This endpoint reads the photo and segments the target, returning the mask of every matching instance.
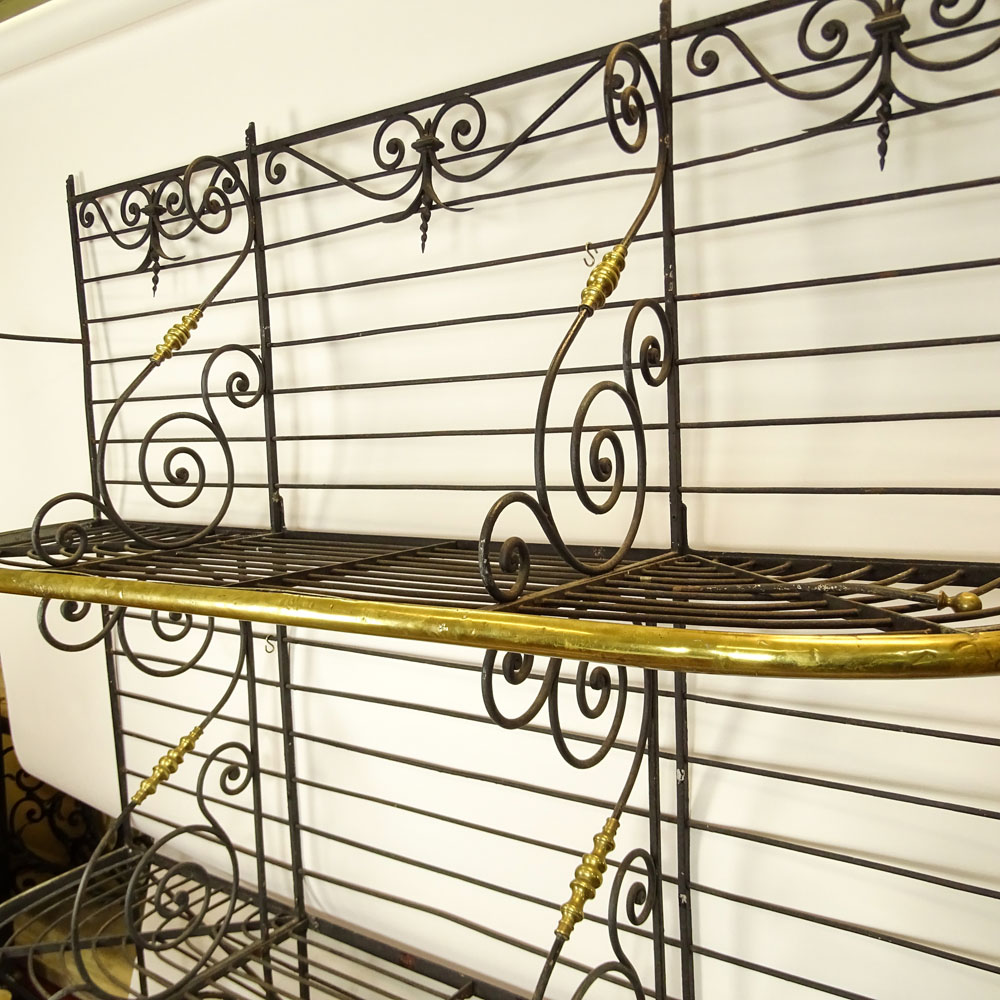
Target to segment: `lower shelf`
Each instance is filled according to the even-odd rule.
[[[298,919],[289,907],[259,897],[253,889],[206,879],[189,865],[161,858],[133,881],[142,852],[123,848],[105,856],[76,906],[82,870],[77,870],[20,895],[0,909],[0,969],[0,982],[16,994],[41,998],[70,995],[102,998],[131,996],[199,996],[240,1000],[299,1000],[303,995],[338,998],[358,996],[358,990],[412,1000],[480,997],[484,1000],[519,1000],[518,995],[436,961],[312,915]],[[126,927],[126,913],[132,913],[138,931]]]
[[[662,669],[776,676],[956,676],[1000,673],[1000,566],[939,561],[702,552],[637,552],[608,572],[584,576],[572,570],[550,549],[531,551],[531,576],[522,596],[505,604],[492,603],[482,586],[475,542],[452,540],[228,530],[209,533],[192,545],[182,543],[198,529],[175,525],[136,525],[138,532],[162,548],[140,548],[107,521],[51,530],[39,542],[48,551],[45,563],[36,557],[27,531],[0,537],[1,591],[72,602],[84,602],[302,626]]]

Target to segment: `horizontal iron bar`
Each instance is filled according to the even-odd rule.
[[[1000,674],[1000,632],[845,636],[744,633],[670,629],[472,609],[455,609],[226,588],[99,578],[61,572],[0,569],[0,592],[38,597],[150,609],[424,641],[676,671],[782,677],[949,677]]]
[[[284,138],[258,144],[258,155],[350,131],[363,126],[376,124],[401,114],[413,114],[441,104],[455,97],[467,98],[571,69],[606,58],[610,47],[606,45],[538,65],[531,68],[495,77],[457,89],[442,92],[411,102],[372,112],[334,124],[308,130]],[[647,33],[628,40],[641,49],[655,44],[658,39],[657,33]]]
[[[713,355],[694,356],[678,359],[677,365],[691,365],[750,361],[777,360],[844,355],[859,353],[887,352],[931,348],[989,344],[1000,342],[1000,333],[964,336],[839,345],[823,347]]]
[[[806,64],[772,73],[775,79],[784,81],[826,73],[832,70],[863,63],[870,55],[864,51],[850,55]],[[769,85],[770,81],[758,74],[738,80],[696,90],[687,91],[674,96],[675,105],[694,100],[700,100],[754,87]],[[977,34],[1000,26],[999,20],[988,20],[917,38],[908,38],[906,43],[909,50],[932,46],[958,38]]]
[[[775,902],[763,900],[713,887],[692,882],[691,889],[721,899],[756,909],[764,910],[796,920],[801,920],[839,931],[869,938],[944,960],[953,962],[993,974],[1000,974],[1000,966],[967,955],[906,938],[890,932],[843,920],[785,906]]]
[[[120,194],[129,188],[154,183],[173,177],[182,177],[186,168],[187,164],[177,166],[160,170],[131,180],[115,183],[86,191],[77,191],[71,198],[71,203],[78,204],[89,201],[102,196],[112,194]],[[246,160],[247,156],[245,148],[241,148],[235,151],[224,154],[226,159],[238,163]],[[199,169],[198,174],[212,168],[210,165]]]
[[[1000,256],[982,259],[936,264],[835,276],[806,279],[681,294],[676,296],[677,301],[700,301],[717,298],[724,298],[778,291],[797,290],[896,278],[903,278],[999,266]]]
[[[681,492],[695,494],[772,494],[795,495],[902,495],[925,496],[1000,496],[1000,488],[986,487],[974,487],[860,486],[828,487],[805,487],[757,485],[753,486],[685,486],[680,486]]]
[[[372,328],[339,334],[331,334],[272,342],[272,348],[286,348],[305,344],[330,343],[394,333],[408,333],[426,330],[436,330],[450,327],[554,316],[576,315],[577,307],[570,305],[519,311],[475,315]],[[635,300],[619,300],[605,303],[604,309],[631,308]]]
[[[673,41],[695,36],[701,32],[729,26],[797,7],[805,6],[811,0],[760,0],[755,3],[676,26],[670,32],[670,40]]]
[[[148,361],[148,354],[111,356],[100,358],[92,359],[89,364],[93,366]],[[214,352],[216,347],[196,348],[185,346],[183,354],[176,356],[182,359],[208,355]],[[259,350],[259,342],[253,342],[243,343],[235,342],[227,346],[236,346],[245,348],[249,350]]]
[[[878,123],[877,117],[857,118],[849,123],[832,128],[801,131],[769,141],[757,142],[750,145],[685,161],[674,162],[674,172],[741,158],[820,138],[824,136],[834,136],[842,132],[870,127]],[[980,102],[1000,98],[1000,87],[949,100],[928,108],[907,109],[893,115],[893,122],[920,115],[933,114]]]
[[[544,958],[546,950],[522,939],[515,938],[496,929],[495,923],[485,924],[475,922],[464,916],[420,901],[344,880],[320,871],[305,868],[302,875],[332,886],[360,894],[368,898],[414,910],[430,917],[438,918],[529,954]],[[562,957],[559,964],[587,973],[590,966]],[[603,980],[623,986],[629,986],[623,979],[606,972],[599,977]],[[650,988],[644,988],[643,993],[651,998],[656,996]],[[676,946],[676,942],[666,937],[666,942]]]
[[[804,720],[879,730],[896,733],[1000,747],[1000,738],[977,734],[913,726],[900,723],[865,718],[817,712],[762,703],[748,702],[691,693],[687,694],[687,701],[724,708],[768,714]]]
[[[878,1000],[867,994],[861,994],[824,983],[783,970],[778,969],[695,944],[692,949],[695,954],[794,984],[844,1000]]]
[[[716,221],[677,227],[674,235],[687,235],[757,224],[816,214],[821,214],[891,203],[904,200],[963,191],[1000,184],[1000,176],[981,178],[851,199],[845,199],[764,213],[753,216],[734,217]]]
[[[993,821],[1000,821],[1000,811],[983,808],[950,801],[928,798],[854,783],[835,781],[787,771],[779,771],[721,759],[692,756],[688,759],[694,764],[751,776],[808,785],[829,790],[865,796],[927,808],[953,812]]]
[[[759,845],[801,854],[828,861],[864,868],[884,874],[921,882],[957,891],[1000,900],[1000,891],[989,887],[945,877],[868,858],[861,855],[852,855],[834,851],[802,842],[782,839],[764,834],[692,819],[691,827],[699,832],[741,840]],[[661,816],[662,822],[673,823],[673,817]]]
[[[51,343],[82,344],[82,338],[72,338],[49,336],[43,336],[20,334],[0,333],[0,340],[4,340],[24,342]]]
[[[979,410],[904,412],[874,414],[821,415],[815,416],[771,417],[730,420],[683,421],[680,425],[682,430],[755,427],[794,426],[830,424],[885,422],[944,420],[955,419],[983,419],[1000,417],[1000,409]]]

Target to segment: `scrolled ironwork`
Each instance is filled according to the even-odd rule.
[[[50,646],[64,652],[79,652],[90,648],[102,641],[121,620],[125,610],[121,608],[111,609],[103,608],[102,626],[96,633],[81,641],[70,642],[57,638],[50,629],[47,615],[51,603],[49,599],[42,599],[39,604],[37,615],[37,623],[40,634]],[[63,620],[74,624],[82,621],[90,614],[93,604],[67,600],[59,603],[59,613]]]
[[[7,735],[6,719],[0,721],[0,729],[4,734],[0,756],[0,769],[7,783],[7,793],[0,800],[6,803],[7,814],[0,816],[0,825],[5,825],[8,853],[0,858],[0,885],[21,892],[70,867],[84,864],[101,835],[99,814],[89,807],[53,788],[23,770],[17,760],[14,748]]]
[[[46,517],[53,509],[64,502],[81,501],[93,506],[96,510],[106,515],[107,511],[103,504],[91,495],[77,492],[71,492],[58,495],[45,502],[36,514],[30,531],[32,554],[37,558],[56,568],[66,568],[78,562],[90,548],[90,536],[87,523],[78,521],[63,522],[55,526],[52,542],[43,542],[42,535],[43,524]]]
[[[116,633],[119,646],[128,660],[141,671],[151,676],[162,677],[176,676],[199,664],[212,643],[215,633],[215,619],[211,617],[205,619],[203,641],[184,661],[174,665],[165,665],[145,659],[143,655],[136,652],[128,634],[128,615],[118,614]],[[165,627],[161,614],[155,610],[148,613],[151,629],[158,639],[166,643],[179,642],[188,636],[194,625],[193,616],[174,612],[168,613],[167,620],[169,627]],[[178,626],[174,631],[172,626]]]
[[[129,539],[145,548],[180,548],[203,539],[217,528],[228,510],[235,488],[235,466],[231,447],[209,391],[210,375],[220,358],[234,354],[250,361],[250,375],[241,368],[232,371],[226,380],[224,394],[229,403],[240,408],[250,408],[262,399],[264,382],[262,361],[251,350],[240,345],[227,345],[212,352],[204,365],[201,382],[201,398],[205,413],[182,411],[161,416],[147,430],[141,439],[137,459],[139,478],[144,490],[159,505],[173,510],[190,506],[203,494],[208,482],[206,463],[203,454],[190,445],[173,446],[163,457],[160,472],[167,485],[185,491],[182,496],[167,496],[156,487],[150,471],[150,450],[163,430],[177,423],[191,422],[208,431],[210,438],[221,453],[225,469],[222,493],[214,514],[202,527],[172,539],[152,538],[130,523],[119,513],[108,488],[106,468],[111,431],[120,410],[156,366],[152,361],[118,399],[107,417],[98,442],[96,467],[99,498],[81,493],[63,494],[47,502],[36,515],[32,528],[33,555],[55,567],[68,568],[81,560],[89,550],[88,525],[83,521],[65,522],[57,526],[52,541],[42,540],[43,520],[56,505],[72,500],[85,501],[121,529]]]
[[[609,484],[609,494],[602,500],[594,499],[583,475],[584,436],[589,411],[598,397],[609,394],[623,404],[637,453],[635,497],[629,524],[617,548],[608,558],[589,563],[571,551],[558,529],[549,497],[545,459],[550,402],[562,364],[587,320],[605,301],[617,285],[629,246],[657,199],[666,167],[667,155],[661,97],[653,70],[639,49],[630,43],[621,43],[611,50],[605,62],[603,93],[608,126],[616,143],[627,153],[636,153],[643,147],[649,134],[647,104],[655,109],[658,141],[657,166],[645,201],[625,236],[592,272],[577,314],[554,355],[545,376],[537,408],[533,442],[536,497],[518,490],[498,498],[485,517],[480,533],[478,555],[481,580],[492,597],[503,604],[523,596],[530,578],[530,550],[522,537],[512,534],[500,544],[496,570],[515,576],[509,585],[498,580],[494,565],[494,531],[501,514],[513,505],[527,508],[559,555],[577,572],[593,575],[612,570],[627,555],[639,529],[646,495],[646,463],[645,436],[633,372],[632,347],[634,328],[640,314],[651,307],[657,314],[663,335],[663,344],[648,336],[641,346],[639,368],[648,385],[661,385],[669,371],[670,331],[665,312],[652,300],[639,300],[631,310],[623,337],[623,383],[604,379],[590,388],[581,400],[573,420],[570,443],[570,469],[576,497],[587,510],[600,516],[615,509],[624,491],[626,468],[625,450],[618,431],[608,426],[597,429],[587,448],[587,466],[598,484]],[[631,141],[622,133],[619,120],[638,130]],[[649,98],[643,98],[641,84],[648,88]]]
[[[172,539],[151,538],[121,516],[108,488],[106,468],[111,431],[122,409],[160,364],[184,345],[197,321],[249,255],[254,239],[253,213],[249,211],[250,194],[234,162],[228,159],[207,154],[192,161],[178,182],[181,190],[164,195],[168,184],[164,180],[153,194],[167,200],[169,211],[176,214],[181,203],[189,221],[184,233],[196,228],[213,235],[227,230],[234,216],[234,197],[238,195],[247,209],[247,230],[244,243],[227,270],[198,305],[171,330],[143,368],[114,403],[105,420],[97,444],[95,467],[97,496],[80,493],[65,493],[45,503],[36,515],[31,532],[33,555],[55,567],[69,567],[80,561],[90,548],[87,524],[79,521],[59,524],[51,544],[42,541],[42,522],[54,506],[69,500],[81,500],[93,506],[95,513],[114,523],[132,541],[145,548],[179,548],[197,542],[215,530],[227,512],[236,485],[232,451],[209,392],[209,379],[218,359],[235,353],[250,362],[251,375],[241,368],[234,370],[226,380],[224,393],[229,402],[242,409],[253,406],[264,396],[264,365],[253,351],[240,345],[226,345],[211,352],[202,370],[201,397],[205,413],[185,411],[168,414],[155,421],[142,437],[138,457],[139,479],[146,493],[159,505],[173,509],[188,507],[201,496],[207,484],[207,466],[199,451],[185,444],[169,450],[163,459],[161,473],[168,486],[187,490],[182,496],[166,496],[156,488],[148,469],[149,450],[163,428],[186,420],[206,429],[222,455],[225,467],[222,498],[213,517],[199,529]],[[123,197],[122,212],[131,220],[140,210],[134,201],[146,188],[133,188]],[[97,201],[81,205],[81,212],[93,223],[92,205],[107,220]],[[205,170],[211,170],[208,182],[196,193],[194,180]]]
[[[594,984],[610,974],[617,974],[625,979],[637,1000],[644,1000],[645,993],[641,979],[634,964],[629,958],[621,944],[619,910],[621,906],[621,895],[626,880],[632,873],[631,868],[638,863],[642,865],[643,871],[640,881],[633,882],[627,891],[624,904],[625,917],[630,925],[637,928],[642,926],[651,916],[658,897],[659,871],[649,851],[636,847],[622,858],[610,891],[608,910],[608,933],[615,960],[602,963],[589,971],[572,995],[572,1000],[581,1000]]]
[[[659,387],[666,381],[674,364],[674,359],[671,352],[673,340],[670,321],[663,307],[654,299],[639,299],[630,310],[626,322],[623,340],[622,367],[625,389],[630,397],[637,398],[634,375],[633,350],[635,328],[640,316],[649,311],[656,317],[660,328],[660,338],[650,334],[644,337],[640,345],[638,359],[639,369],[645,383],[651,387]]]
[[[456,115],[449,133],[451,147],[461,153],[471,152],[479,147],[486,133],[487,123],[486,113],[481,103],[470,95],[461,95],[444,102],[430,122],[430,133],[436,138],[446,117],[460,109],[471,111],[471,116],[460,114]],[[445,178],[461,182],[470,178],[470,173],[453,172],[442,163],[438,155],[439,150],[446,147],[433,144],[428,155],[434,165],[435,171]],[[484,167],[475,172],[476,176],[483,176]],[[488,163],[486,170],[491,167]]]
[[[453,151],[464,153],[471,151],[482,142],[486,127],[485,111],[476,99],[465,97],[446,102],[433,118],[422,121],[407,112],[394,115],[381,123],[373,140],[372,157],[379,169],[387,176],[405,175],[400,185],[388,190],[380,190],[359,182],[340,171],[292,147],[280,146],[271,150],[265,160],[264,175],[269,182],[276,185],[282,183],[287,175],[287,167],[276,158],[282,154],[288,155],[327,176],[346,188],[371,200],[392,202],[416,189],[410,203],[403,209],[385,216],[381,221],[390,223],[404,220],[416,214],[420,217],[421,251],[425,251],[431,211],[434,207],[456,212],[469,209],[452,207],[438,195],[434,185],[435,174],[457,181],[467,180],[466,176],[453,174],[442,165],[436,154],[446,146],[437,133],[443,117],[450,111],[464,104],[473,108],[477,115],[477,126],[473,126],[468,118],[459,118],[452,127],[450,135]],[[409,143],[398,133],[401,126],[415,134]],[[416,157],[407,157],[408,148],[416,153]]]
[[[607,123],[617,145],[626,153],[636,153],[645,145],[648,129],[648,117],[645,100],[640,88],[644,70],[648,64],[637,47],[623,43],[612,50],[605,64],[603,87],[604,106]],[[636,137],[631,140],[627,139],[621,129],[619,118],[628,126],[636,128]],[[631,71],[631,77],[628,81],[619,71],[621,66],[627,66]],[[658,98],[658,91],[654,91],[654,96]],[[659,101],[656,109],[659,113]]]
[[[546,703],[553,740],[562,759],[577,769],[590,769],[605,759],[617,740],[623,724],[628,690],[626,668],[619,666],[614,681],[607,667],[583,662],[578,664],[574,685],[577,707],[584,718],[594,721],[604,717],[615,692],[615,706],[608,729],[593,753],[584,757],[577,756],[569,747],[562,724],[559,703],[560,676],[563,664],[563,659],[551,658],[540,680],[539,688],[528,707],[517,715],[508,715],[498,707],[495,688],[497,676],[496,666],[497,650],[488,650],[484,657],[481,675],[481,691],[487,713],[493,722],[507,730],[523,728],[533,721]],[[502,658],[499,674],[508,685],[515,687],[530,679],[534,660],[532,656],[507,652]],[[597,692],[596,700],[592,705],[589,700],[590,692]]]
[[[657,685],[645,679],[642,716],[629,770],[611,814],[593,840],[593,848],[583,854],[570,883],[571,897],[561,908],[553,942],[535,986],[534,1000],[542,1000],[560,954],[577,924],[584,919],[584,907],[600,891],[608,865],[608,858],[614,850],[620,821],[637,780],[648,749],[654,714],[658,711]],[[640,978],[621,945],[618,913],[624,881],[637,861],[642,862],[646,880],[631,884],[625,899],[625,915],[630,924],[637,927],[648,921],[658,904],[658,865],[652,852],[639,848],[628,853],[619,864],[612,886],[608,922],[609,938],[616,960],[597,966],[584,979],[574,996],[582,998],[592,984],[609,972],[622,973],[640,1000],[644,995]],[[589,718],[606,710],[610,699],[611,678],[605,667],[588,674],[587,664],[581,664],[576,680],[578,707]],[[589,705],[586,690],[588,686],[600,692],[596,704]],[[514,677],[523,680],[523,665],[515,664]],[[619,692],[625,692],[624,668],[620,668]],[[616,710],[616,725],[620,725],[619,713],[623,707],[623,699]],[[591,761],[579,761],[576,766],[592,767]],[[605,749],[603,743],[595,757]]]
[[[964,26],[969,23],[984,9],[986,0],[932,0],[930,7],[930,15],[935,24],[944,28],[955,28]],[[969,9],[963,13],[961,12],[952,15],[945,13],[945,9],[960,7],[964,1],[969,3]]]
[[[491,508],[481,530],[479,554],[480,572],[487,590],[500,602],[509,602],[524,594],[530,573],[530,552],[526,543],[517,535],[503,541],[497,565],[501,573],[515,573],[515,580],[506,588],[496,578],[489,556],[494,527],[504,510],[515,503],[526,507],[535,515],[547,538],[573,568],[592,575],[614,569],[629,550],[639,529],[645,501],[646,475],[645,435],[634,371],[636,364],[645,384],[654,388],[664,383],[672,366],[670,321],[660,304],[651,299],[640,299],[632,306],[626,321],[622,344],[622,383],[604,379],[589,388],[578,406],[570,432],[570,470],[576,496],[587,510],[600,516],[615,508],[624,492],[626,458],[620,432],[607,426],[596,430],[585,450],[584,438],[589,411],[598,397],[606,394],[620,401],[626,411],[630,433],[634,436],[636,456],[636,484],[633,508],[628,528],[614,555],[598,563],[586,563],[567,548],[554,522],[549,505],[544,464],[548,407],[555,379],[572,337],[567,337],[551,365],[543,387],[535,433],[535,464],[538,499],[520,491],[505,494]],[[660,326],[660,336],[648,335],[642,339],[636,363],[633,356],[636,326],[642,314],[652,311]],[[609,484],[609,494],[600,502],[593,497],[584,479],[584,451],[590,473],[598,483]]]
[[[815,0],[802,17],[797,34],[798,51],[811,63],[827,64],[843,53],[852,37],[862,38],[862,26],[869,37],[869,50],[860,54],[860,64],[838,82],[813,89],[794,86],[769,69],[736,31],[725,25],[710,27],[695,35],[687,51],[686,64],[692,74],[703,78],[712,75],[722,63],[718,51],[708,46],[712,40],[724,39],[737,51],[763,82],[782,95],[801,101],[824,101],[847,93],[874,74],[873,84],[849,112],[809,131],[827,131],[857,120],[874,107],[880,169],[885,167],[894,97],[913,110],[930,110],[943,103],[916,98],[903,90],[894,76],[894,56],[918,70],[939,72],[969,67],[1000,49],[1000,36],[975,51],[959,57],[938,60],[919,55],[902,39],[912,26],[903,11],[905,0]],[[985,0],[931,0],[928,7],[930,19],[938,27],[949,31],[968,27],[985,6]],[[827,11],[832,5],[849,3],[867,20],[848,21]],[[820,42],[813,41],[821,14],[826,17],[818,31]],[[950,13],[951,8],[958,8],[968,2],[968,9]]]
[[[94,813],[80,802],[54,789],[18,768],[9,777],[20,796],[11,807],[7,818],[8,832],[24,842],[31,832],[40,828],[59,845],[70,865],[81,863],[93,847]]]
[[[167,497],[154,487],[148,466],[149,450],[165,427],[187,421],[205,428],[221,452],[225,467],[222,497],[212,518],[198,531],[171,541],[149,538],[122,519],[111,501],[105,478],[108,438],[117,413],[138,386],[135,382],[117,401],[106,422],[99,441],[97,458],[98,480],[108,517],[135,540],[149,547],[177,548],[197,542],[215,530],[226,514],[235,488],[235,467],[231,447],[213,404],[209,388],[209,377],[218,359],[228,354],[236,354],[251,360],[254,382],[243,369],[231,372],[225,383],[225,396],[230,403],[240,408],[250,408],[262,398],[264,381],[262,364],[257,356],[247,348],[237,345],[227,345],[212,352],[204,365],[201,381],[201,398],[206,414],[184,411],[168,414],[155,421],[143,436],[138,453],[138,472],[145,492],[159,505],[175,509],[190,506],[202,495],[207,483],[206,462],[199,452],[187,444],[170,448],[162,460],[162,475],[168,485],[187,490],[181,497]]]
[[[94,197],[80,203],[76,213],[79,223],[83,229],[93,229],[99,219],[107,236],[119,247],[127,251],[133,251],[146,246],[145,256],[133,273],[150,272],[152,277],[152,292],[155,297],[160,278],[161,261],[177,262],[184,259],[184,255],[169,255],[164,248],[164,241],[177,242],[187,236],[196,228],[217,234],[227,228],[233,216],[229,197],[238,187],[228,173],[229,163],[215,162],[212,176],[203,198],[195,207],[190,196],[190,175],[178,173],[164,178],[154,185],[131,184],[123,193],[118,204],[118,221],[112,221],[99,198]],[[223,212],[223,221],[211,228],[206,228],[203,216],[217,211]]]
[[[508,716],[498,708],[494,693],[496,650],[488,650],[484,657],[481,679],[482,696],[489,716],[494,723],[508,730],[522,728],[534,719],[550,695],[553,684],[558,676],[559,660],[551,659],[538,692],[528,708],[518,716]],[[529,679],[534,662],[534,656],[506,652],[501,662],[501,674],[508,685],[517,686]]]
[[[361,181],[291,145],[274,144],[265,157],[263,175],[270,184],[279,185],[285,181],[289,170],[279,157],[290,157],[354,192],[375,201],[390,202],[414,192],[406,207],[380,219],[388,224],[416,216],[420,218],[421,251],[425,251],[431,212],[436,209],[454,212],[471,210],[466,207],[456,207],[440,196],[435,187],[435,177],[461,184],[476,181],[490,173],[533,136],[545,122],[601,68],[601,62],[591,66],[514,138],[499,146],[482,166],[465,171],[453,169],[449,164],[481,149],[488,127],[488,116],[481,102],[470,93],[457,94],[444,101],[431,116],[403,111],[393,115],[379,125],[372,142],[372,159],[385,179],[403,175],[401,182],[384,190]],[[639,114],[645,122],[645,108],[634,108],[635,99],[630,91],[625,98],[628,109],[624,120]]]
[[[917,54],[902,40],[901,33],[892,37],[893,52],[905,62],[918,69],[934,72],[940,72],[964,68],[972,65],[1000,50],[1000,35],[984,46],[965,55],[949,59],[931,59]],[[931,17],[935,24],[947,30],[952,30],[967,27],[984,8],[985,0],[974,0],[967,11],[952,15],[945,13],[945,8],[958,7],[965,0],[933,0],[930,9]],[[920,107],[932,107],[925,102],[919,102]]]
[[[209,808],[206,787],[210,774],[221,764],[217,779],[219,789],[224,796],[233,797],[248,787],[257,768],[249,748],[239,741],[228,741],[215,748],[202,763],[195,790],[196,801],[204,821],[173,829],[155,841],[134,862],[124,895],[122,914],[128,941],[149,953],[162,953],[177,949],[193,938],[198,938],[198,948],[190,950],[190,963],[181,976],[161,990],[143,992],[143,1000],[165,1000],[182,994],[212,961],[230,925],[238,900],[239,870],[237,854],[231,837]],[[81,932],[87,918],[85,908],[89,886],[97,864],[114,839],[124,818],[135,808],[132,803],[107,833],[87,864],[79,883],[70,922],[70,944],[83,989],[102,1000],[116,1000],[117,995],[98,983],[84,957],[90,945]],[[189,837],[221,846],[225,861],[221,878],[196,861],[171,859],[170,853],[178,854],[178,842]]]
[[[236,851],[231,837],[209,808],[208,782],[213,775],[223,796],[232,797],[244,792],[257,773],[258,764],[248,745],[232,739],[215,747],[201,765],[194,791],[202,822],[170,830],[133,859],[121,909],[127,937],[131,944],[153,953],[177,948],[197,935],[199,946],[183,976],[159,992],[144,992],[142,1000],[166,1000],[182,994],[208,966],[229,928],[238,898],[239,869]],[[91,969],[82,957],[90,946],[83,933],[91,882],[102,873],[101,860],[116,842],[121,828],[141,803],[176,772],[210,723],[219,716],[243,677],[252,636],[249,624],[240,627],[240,646],[231,678],[213,707],[175,747],[162,756],[115,822],[109,827],[89,859],[79,880],[70,921],[70,946],[82,979],[80,987],[101,1000],[113,1000],[117,996],[95,981]],[[200,862],[174,859],[179,841],[187,836],[219,845],[226,860],[221,873],[210,874]],[[193,624],[181,615],[168,619],[175,632],[151,615],[154,633],[171,642],[186,636]],[[180,671],[158,671],[129,653],[129,659],[145,672],[163,675]]]
[[[580,769],[589,769],[602,761],[610,752],[621,730],[625,712],[627,693],[627,670],[618,665],[616,681],[612,681],[611,674],[605,665],[594,666],[583,660],[578,666],[575,682],[576,702],[580,713],[589,720],[595,720],[603,716],[609,705],[613,689],[617,693],[614,713],[607,732],[592,755],[579,757],[570,750],[564,735],[559,713],[559,700],[557,691],[548,699],[549,718],[553,739],[562,758],[573,767]],[[599,693],[596,703],[592,706],[588,703],[588,689]]]

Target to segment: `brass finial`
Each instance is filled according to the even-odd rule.
[[[602,307],[618,285],[627,253],[627,247],[619,243],[609,252],[604,255],[601,261],[593,270],[581,295],[581,304],[593,312]]]
[[[594,852],[583,855],[582,862],[575,870],[573,879],[570,884],[572,894],[570,900],[561,907],[561,917],[555,933],[564,940],[568,939],[574,927],[583,917],[583,912],[586,902],[595,896],[603,881],[603,876],[607,869],[606,857],[615,847],[614,837],[619,827],[619,820],[611,816],[605,823],[601,832],[594,837]]]
[[[202,734],[202,728],[196,725],[192,731],[181,739],[177,746],[166,753],[153,768],[151,776],[143,781],[132,798],[132,803],[138,805],[155,792],[158,786],[177,771],[186,754],[191,751]]]
[[[184,346],[190,338],[191,333],[196,327],[202,315],[202,310],[196,306],[176,324],[169,329],[165,335],[162,343],[158,345],[151,356],[151,360],[158,365],[170,357]]]
[[[982,610],[982,602],[979,596],[972,592],[965,592],[950,596],[942,591],[937,596],[937,605],[939,609],[949,608],[958,613],[972,612]]]

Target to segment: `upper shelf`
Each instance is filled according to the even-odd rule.
[[[675,210],[674,170],[847,135],[854,125],[872,127],[872,173],[885,166],[891,122],[996,97],[973,78],[938,91],[928,85],[940,75],[978,67],[1000,51],[982,3],[947,12],[939,2],[906,12],[895,4],[860,3],[842,17],[819,3],[760,3],[672,28],[668,3],[662,33],[260,145],[252,125],[245,150],[231,157],[201,156],[184,169],[69,197],[88,401],[91,489],[57,496],[39,511],[33,532],[0,538],[0,590],[65,601],[62,616],[80,621],[83,611],[72,601],[227,617],[667,669],[778,676],[952,676],[1000,672],[999,566],[820,557],[736,556],[688,551],[681,441],[683,431],[883,421],[985,419],[992,409],[864,413],[851,404],[792,417],[780,414],[684,422],[680,408],[680,367],[942,346],[942,338],[762,350],[746,329],[740,354],[690,355],[678,342],[678,303],[997,266],[998,257],[953,259],[683,292],[677,287],[675,237],[910,201],[940,191],[985,190],[996,177],[846,197],[850,192],[679,224]],[[533,426],[490,427],[490,432],[532,434],[533,483],[492,497],[476,542],[286,532],[282,491],[294,485],[278,473],[283,443],[344,438],[355,442],[410,439],[409,410],[391,432],[346,421],[333,434],[306,434],[284,415],[297,394],[541,379]],[[479,217],[488,202],[562,191],[610,177],[632,178],[630,214],[587,244],[592,270],[575,304],[568,299],[514,301],[524,270],[471,315],[390,318],[375,308],[362,330],[346,326],[314,339],[288,304],[304,297],[374,287],[399,291],[398,281],[531,264],[577,252],[567,236],[565,247],[503,249],[460,262],[372,277],[338,267],[369,258],[349,250],[333,261],[331,284],[268,285],[268,257],[296,246],[304,255],[334,234],[390,232],[383,224],[411,221],[427,249],[427,232]],[[548,367],[316,384],[275,377],[270,308],[280,297],[288,309],[281,348],[393,332],[552,316],[559,325]],[[760,85],[817,112],[807,129],[675,163],[674,110]],[[627,157],[630,167],[586,175],[501,174],[516,153],[545,148],[542,142],[593,139],[595,128]],[[186,312],[154,348],[143,323],[172,310],[157,306],[90,313],[88,291],[164,272]],[[621,536],[606,552],[576,548],[565,539],[589,537],[573,524],[560,524],[559,490],[601,517],[616,508]],[[615,292],[628,263],[630,292],[645,295],[618,302],[625,330],[606,339],[615,314],[587,327],[614,352],[612,364],[578,349],[581,331]],[[649,488],[668,494],[672,552],[634,550]],[[349,211],[311,223],[307,232],[280,226],[276,207],[310,195],[342,197]],[[270,531],[225,529],[223,523],[237,487],[264,487]],[[752,21],[775,14],[802,68],[769,68],[772,52],[756,53]],[[245,344],[245,326],[222,323],[187,346],[207,310],[257,305],[259,343]],[[489,116],[481,101],[533,80],[540,89],[506,124],[509,106]],[[65,500],[86,503],[98,521],[44,528],[47,515]],[[148,509],[148,500],[204,526],[126,521],[126,509]],[[486,418],[467,429],[435,425],[411,432],[486,443]],[[583,151],[598,145],[564,148],[562,161],[599,169]],[[91,358],[91,326],[114,345],[107,357]],[[507,527],[526,523],[549,547],[531,546]],[[658,485],[647,470],[647,427],[661,466]],[[705,89],[673,93],[671,67]],[[583,190],[580,205],[589,224],[602,199]],[[942,493],[995,495],[996,488],[981,482]],[[461,188],[489,176],[495,184],[466,198]],[[891,495],[897,487],[863,484],[846,490]],[[243,266],[244,289],[218,294]],[[365,199],[374,214],[353,215],[349,198]],[[144,488],[142,508],[130,506],[127,489]],[[161,367],[181,351],[173,384]],[[549,467],[557,453],[570,463],[558,478]],[[345,167],[345,150],[363,151],[360,166]],[[946,343],[979,344],[979,328]],[[579,374],[600,378],[574,397]],[[252,470],[251,482],[237,482],[236,466]],[[105,617],[97,641],[113,627],[115,613]],[[646,398],[666,421],[642,412]],[[959,39],[969,50],[956,56],[949,45]]]
[[[64,616],[73,620],[83,602],[292,625],[671,670],[768,676],[865,677],[940,677],[1000,673],[1000,629],[985,623],[1000,615],[1000,565],[710,553],[635,553],[607,574],[578,576],[550,549],[532,552],[533,576],[522,598],[504,605],[491,603],[483,589],[475,544],[465,541],[217,529],[189,547],[143,550],[112,524],[88,523],[88,549],[68,573],[34,561],[29,531],[0,538],[0,561],[15,568],[0,570],[0,591],[65,601]],[[138,534],[168,543],[193,532],[191,526],[135,524]],[[51,545],[58,529],[46,533]]]

